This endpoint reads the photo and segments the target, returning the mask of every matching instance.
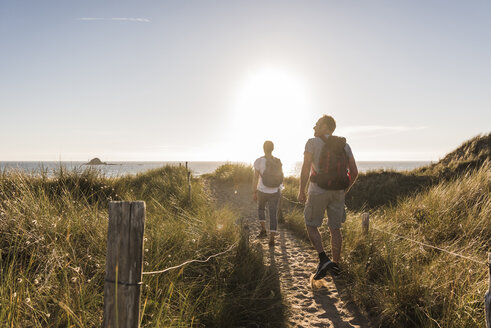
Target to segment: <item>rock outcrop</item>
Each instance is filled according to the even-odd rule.
[[[87,163],[85,164],[87,165],[107,165],[107,163],[105,162],[103,162],[98,158],[97,157],[92,159]]]

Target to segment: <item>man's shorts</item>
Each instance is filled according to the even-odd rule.
[[[324,214],[327,208],[328,225],[330,228],[337,229],[341,229],[341,224],[345,222],[346,218],[345,203],[345,194],[344,190],[329,190],[321,194],[309,194],[307,202],[305,206],[304,213],[305,224],[314,227],[321,227],[324,218]]]

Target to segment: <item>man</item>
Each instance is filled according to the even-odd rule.
[[[314,138],[309,139],[306,143],[300,181],[300,188],[298,196],[299,202],[306,203],[305,189],[310,176],[310,183],[308,193],[308,199],[304,211],[304,217],[307,231],[311,242],[319,255],[319,265],[314,276],[315,280],[321,279],[330,271],[335,275],[340,274],[339,264],[342,243],[341,224],[346,220],[345,203],[345,196],[356,180],[358,173],[356,163],[351,150],[345,139],[332,135],[336,127],[336,123],[333,117],[324,114],[317,122],[314,128]],[[331,239],[331,250],[333,259],[331,261],[324,251],[322,239],[318,229],[322,224],[326,209]],[[333,172],[333,158],[338,158],[337,166],[338,170]],[[325,173],[330,164],[331,172]],[[334,152],[339,149],[338,155]]]
[[[277,207],[280,199],[283,179],[282,165],[280,160],[272,156],[274,145],[272,141],[265,141],[263,145],[264,155],[256,160],[254,163],[254,169],[255,171],[252,185],[253,199],[258,203],[258,215],[261,226],[261,231],[258,237],[267,237],[266,226],[265,209],[267,203],[269,208],[270,228],[270,236],[269,245],[274,246],[275,235],[277,230]]]

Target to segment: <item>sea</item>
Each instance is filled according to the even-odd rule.
[[[107,165],[87,165],[86,162],[70,161],[4,161],[0,163],[0,172],[17,171],[21,171],[32,174],[38,174],[44,171],[49,177],[61,168],[69,170],[82,170],[89,168],[99,170],[101,174],[107,177],[116,177],[129,174],[132,175],[168,165],[177,166],[187,166],[194,176],[199,176],[203,174],[214,172],[219,166],[228,163],[238,163],[248,165],[252,163],[238,162],[210,161],[192,161],[188,162],[166,161],[151,161],[133,162],[129,161],[121,162],[107,162]],[[428,161],[357,161],[358,171],[365,172],[372,170],[387,170],[404,171],[413,169],[430,164],[432,163]],[[285,176],[300,176],[302,162],[294,162],[292,163],[284,163],[283,168]]]

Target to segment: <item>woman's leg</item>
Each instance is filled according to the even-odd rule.
[[[279,190],[277,193],[271,195],[271,197],[268,202],[269,215],[270,219],[270,244],[274,243],[274,238],[277,231],[277,224],[278,226],[277,217],[277,210],[279,201],[281,194]]]

